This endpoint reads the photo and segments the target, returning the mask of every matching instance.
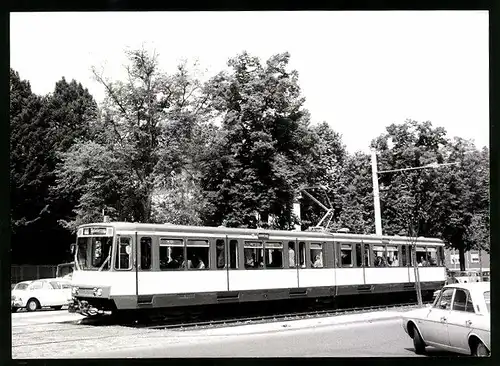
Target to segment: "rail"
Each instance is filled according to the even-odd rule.
[[[320,318],[369,312],[386,310],[398,308],[410,308],[419,307],[418,303],[400,303],[402,304],[381,305],[340,309],[319,310],[304,312],[297,312],[281,314],[264,315],[248,317],[240,317],[202,321],[198,321],[179,323],[149,325],[141,324],[133,324],[128,325],[135,328],[156,329],[172,329],[185,330],[194,328],[199,329],[221,326],[225,327],[230,326],[235,326],[257,324],[269,321],[273,322],[282,321],[290,321],[308,319]],[[425,301],[424,306],[431,303]]]

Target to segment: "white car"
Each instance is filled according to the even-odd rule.
[[[425,347],[430,346],[448,351],[475,356],[489,356],[491,351],[490,336],[490,282],[475,282],[473,283],[458,283],[444,286],[432,306],[418,309],[407,312],[402,315],[402,325],[405,331],[413,340],[415,351],[419,355],[425,352]]]
[[[16,312],[19,309],[24,308],[28,311],[34,311],[43,307],[50,307],[57,310],[68,304],[71,299],[71,284],[69,281],[58,279],[40,279],[42,280],[28,281],[24,281],[17,284],[11,292],[11,306],[12,312]]]

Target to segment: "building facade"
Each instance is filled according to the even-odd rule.
[[[471,269],[490,268],[490,255],[485,251],[480,252],[476,250],[472,250],[465,253],[465,269]],[[460,269],[459,255],[459,251],[455,249],[445,249],[445,264],[448,269]]]

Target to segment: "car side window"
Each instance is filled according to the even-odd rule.
[[[54,281],[50,281],[52,282],[47,283],[49,289],[59,289],[61,288],[59,283]]]
[[[457,311],[466,311],[466,305],[468,296],[467,292],[461,289],[456,289],[455,296],[453,302],[452,310]]]
[[[451,288],[443,290],[441,294],[441,295],[434,305],[435,308],[437,308],[445,310],[450,310],[451,308],[451,300],[455,289]]]
[[[475,312],[472,300],[470,294],[468,294],[467,299],[466,308],[465,306],[465,311],[468,312],[475,313]]]
[[[32,283],[29,288],[31,290],[37,290],[42,289],[43,285],[44,284],[40,281],[38,281],[33,283]]]

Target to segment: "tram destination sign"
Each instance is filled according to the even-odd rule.
[[[86,227],[88,228],[83,228],[79,229],[78,236],[113,236],[113,228],[109,227]]]

